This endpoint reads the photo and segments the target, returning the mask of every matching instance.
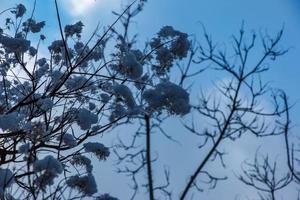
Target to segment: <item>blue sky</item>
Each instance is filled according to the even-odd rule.
[[[138,33],[140,41],[149,40],[163,25],[171,25],[180,30],[195,35],[201,41],[202,31],[201,24],[204,24],[208,32],[220,43],[230,41],[230,37],[233,33],[237,33],[243,20],[246,30],[267,31],[272,34],[279,30],[284,24],[285,31],[281,45],[290,49],[289,53],[278,59],[275,63],[271,63],[271,69],[265,79],[271,81],[273,86],[278,87],[286,91],[292,102],[300,101],[300,95],[299,88],[300,82],[299,78],[300,72],[300,0],[295,0],[148,0],[144,10],[135,20],[131,30]],[[160,137],[155,138],[154,149],[160,152],[160,157],[164,164],[157,164],[155,169],[161,170],[164,165],[170,165],[174,175],[170,175],[175,181],[174,192],[183,186],[187,176],[192,172],[199,160],[199,156],[193,145],[198,144],[193,137],[187,137],[179,124],[173,124],[170,119],[165,128],[184,144],[179,146]],[[85,25],[86,33],[91,33],[99,22],[101,26],[109,24],[116,18],[110,13],[113,9],[120,10],[120,5],[124,5],[129,1],[115,0],[59,0],[64,25],[81,19]],[[247,137],[236,144],[226,144],[226,150],[232,155],[227,157],[228,167],[225,171],[234,179],[231,169],[239,169],[238,163],[245,159],[251,159],[257,146],[262,145],[270,152],[275,152],[279,155],[283,148],[282,140],[276,138],[265,144],[261,142],[255,143],[252,137]],[[110,171],[111,162],[101,163],[97,174],[101,191],[108,192],[122,199],[128,199],[127,184],[125,179],[115,182],[118,176]],[[37,0],[37,8],[36,19],[47,21],[45,31],[50,41],[59,38],[58,26],[55,15],[54,0]],[[225,184],[220,184],[216,190],[206,192],[201,195],[206,199],[213,200],[220,199],[221,195],[227,199],[232,199],[239,193],[243,198],[246,194],[252,199],[255,195],[236,181],[231,180]],[[296,126],[293,130],[296,134],[300,124],[300,104],[298,103],[292,112],[292,120]],[[32,4],[32,0],[17,1],[1,0],[1,10],[16,4],[14,2],[21,2],[28,5]],[[281,198],[285,200],[287,195],[295,195],[290,191],[284,191]],[[208,73],[205,79],[213,79],[213,75]],[[278,147],[276,151],[270,147],[275,145]],[[197,83],[202,81],[200,75]],[[122,134],[122,130],[115,131]]]

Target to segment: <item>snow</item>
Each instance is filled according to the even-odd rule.
[[[46,126],[45,123],[37,121],[33,122],[28,122],[25,127],[24,125],[24,130],[28,133],[27,137],[33,140],[39,139],[38,140],[44,141],[44,142],[49,140],[49,131]]]
[[[125,116],[127,114],[127,110],[124,107],[124,106],[119,103],[115,103],[117,104],[113,104],[111,108],[112,110],[110,117],[110,121],[113,121],[118,118]]]

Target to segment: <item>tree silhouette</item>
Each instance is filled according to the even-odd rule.
[[[30,14],[22,3],[3,11],[0,15],[9,11],[12,16],[5,19],[5,24],[0,30],[0,70],[2,78],[0,82],[0,191],[1,199],[68,199],[95,198],[99,200],[117,199],[107,194],[99,194],[93,172],[94,168],[88,155],[91,154],[100,161],[105,161],[112,153],[117,157],[116,167],[118,173],[127,175],[132,179],[132,199],[136,199],[141,187],[145,187],[149,199],[191,199],[193,191],[202,191],[207,184],[212,188],[216,187],[217,182],[226,180],[226,175],[218,177],[206,166],[211,162],[221,162],[225,168],[221,147],[226,140],[236,140],[247,134],[253,134],[258,137],[284,135],[288,141],[289,122],[288,113],[290,109],[284,92],[273,88],[260,77],[270,69],[266,62],[273,61],[287,52],[279,46],[283,30],[273,37],[267,34],[262,34],[258,38],[256,33],[246,35],[243,26],[238,34],[233,37],[228,49],[219,47],[203,27],[203,39],[199,40],[170,26],[163,26],[150,41],[146,42],[143,49],[137,49],[138,37],[129,32],[132,19],[143,10],[146,0],[135,1],[124,8],[121,13],[113,12],[117,19],[110,25],[102,30],[97,27],[87,41],[82,40],[83,23],[79,21],[73,24],[63,26],[57,0],[54,0],[60,38],[49,43],[47,55],[41,56],[39,50],[46,42],[47,34],[41,34],[46,22],[35,19],[35,2]],[[181,191],[172,192],[170,175],[172,168],[164,170],[164,177],[157,180],[153,177],[157,172],[152,165],[159,156],[153,156],[152,141],[155,133],[163,134],[167,139],[176,142],[172,136],[164,130],[163,125],[166,120],[174,116],[182,120],[183,127],[189,132],[199,137],[203,144],[198,148],[202,156],[198,165],[188,178]],[[298,177],[293,163],[294,157],[288,158],[290,173],[278,181],[274,178],[276,169],[266,157],[262,166],[256,158],[254,164],[247,164],[252,169],[246,169],[240,178],[244,183],[274,196],[275,191],[285,186]],[[203,90],[198,102],[192,102],[190,96],[191,90],[190,81],[206,70],[210,70],[221,75],[226,79],[220,84],[215,82],[216,92],[209,94]],[[138,126],[137,130],[128,134],[126,141],[119,137],[112,147],[90,140],[107,133],[118,127],[127,127],[130,123]],[[264,108],[262,102],[268,99],[273,102],[273,108]],[[266,184],[267,189],[258,187],[255,180]],[[257,51],[263,52],[259,58],[250,57]],[[292,151],[287,140],[287,156]],[[200,130],[197,124],[205,122]]]

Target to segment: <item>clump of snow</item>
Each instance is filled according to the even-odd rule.
[[[90,53],[89,59],[93,59],[95,61],[99,61],[102,57],[103,59],[103,48],[102,46],[99,46],[95,47],[91,54]]]
[[[78,42],[75,43],[74,48],[75,52],[78,54],[84,53],[81,51],[83,51],[85,46],[83,42],[78,41]]]
[[[166,109],[170,112],[175,114],[182,115],[189,113],[191,107],[189,104],[189,94],[184,89],[177,85],[173,83],[166,81],[167,82],[158,83],[160,84],[156,85],[154,89],[150,89],[146,90],[143,94],[143,97],[148,104],[149,105],[148,109],[151,111]]]
[[[83,145],[86,152],[88,152],[92,153],[96,155],[98,159],[103,160],[105,160],[110,154],[109,149],[102,144],[97,142],[88,142]]]
[[[101,43],[100,44],[94,48],[92,52],[90,52],[92,50],[87,46],[85,46],[85,44],[79,41],[75,43],[74,48],[75,52],[78,56],[85,57],[89,52],[89,55],[90,56],[86,57],[85,62],[84,62],[79,66],[82,68],[84,68],[88,66],[88,61],[94,60],[95,61],[99,61],[102,57],[103,59],[103,51],[104,43],[99,42]]]
[[[93,175],[90,173],[88,173],[88,174],[84,176],[80,176],[78,175],[72,176],[66,181],[67,185],[73,189],[76,189],[84,195],[91,196],[97,192],[97,187],[96,182]]]
[[[47,62],[46,58],[41,58],[37,60],[37,64],[40,66],[44,66]]]
[[[113,92],[112,92],[116,97],[116,103],[111,105],[111,110],[110,121],[114,121],[115,119],[126,116],[131,117],[136,116],[142,113],[143,111],[142,107],[137,105],[130,89],[126,86],[122,84],[115,84],[112,88]]]

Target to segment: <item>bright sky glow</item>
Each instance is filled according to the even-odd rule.
[[[81,15],[85,13],[85,12],[91,8],[92,8],[95,3],[95,0],[70,0],[66,2],[67,5],[68,3],[72,12],[69,12],[75,15]]]

